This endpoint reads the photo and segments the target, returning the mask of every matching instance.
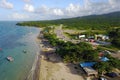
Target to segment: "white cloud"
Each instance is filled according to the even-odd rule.
[[[84,4],[83,5],[75,4],[72,3],[67,6],[66,8],[61,8],[63,9],[59,8],[50,8],[46,6],[45,5],[35,9],[35,13],[36,13],[42,16],[47,16],[46,19],[51,17],[51,19],[56,18],[63,18],[72,17],[83,16],[95,14],[100,14],[107,13],[115,11],[120,11],[120,7],[119,6],[120,0],[108,0],[108,2],[101,2],[103,1],[99,2],[93,2],[90,0],[84,0]]]
[[[4,8],[11,9],[13,8],[13,4],[9,2],[6,0],[1,0],[0,3],[0,7]]]
[[[79,5],[75,5],[71,3],[72,4],[68,4],[70,5],[65,9],[69,12],[78,12],[80,10],[80,6]]]
[[[60,9],[53,9],[53,14],[60,16],[64,15],[63,11]]]
[[[14,21],[15,18],[15,20],[28,19],[30,17],[27,15],[18,13],[14,13],[10,15],[9,16],[10,19],[11,17]]]
[[[71,3],[67,5],[67,6],[63,8],[55,7],[51,7],[44,5],[38,7],[37,8],[35,4],[35,8],[32,4],[33,3],[28,3],[32,1],[31,0],[21,0],[27,3],[23,7],[25,11],[30,12],[26,14],[28,14],[28,15],[17,13],[12,14],[11,17],[11,18],[16,19],[24,19],[28,20],[35,19],[39,20],[40,19],[51,19],[66,18],[74,17],[83,16],[97,14],[110,13],[108,12],[120,11],[120,5],[119,7],[120,0],[109,0],[103,1],[105,0],[98,0],[100,1],[96,0],[97,1],[91,0],[84,0],[84,2],[81,6],[78,2],[78,4],[75,4]],[[0,0],[0,7],[6,8],[10,9],[13,8],[13,4],[9,2],[6,0]]]
[[[30,2],[32,0],[22,0],[25,2]]]
[[[25,4],[24,9],[24,10],[30,12],[34,12],[34,6],[30,4]]]
[[[119,3],[120,5],[120,0],[109,0],[109,2],[112,8],[120,8]]]
[[[35,13],[37,13],[42,15],[44,15],[42,14],[47,15],[60,16],[64,15],[64,13],[61,9],[57,8],[48,8],[47,6],[43,5],[40,7],[35,9]]]
[[[45,14],[49,14],[48,13],[50,10],[50,8],[46,7],[48,6],[43,5],[40,7],[35,9],[35,13]]]

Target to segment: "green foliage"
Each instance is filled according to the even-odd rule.
[[[113,68],[113,66],[110,66],[108,62],[97,62],[93,67],[98,70],[99,75],[100,74],[103,74],[103,72],[111,72]]]
[[[99,74],[102,74],[104,72],[110,72],[114,69],[112,68],[116,68],[120,69],[120,60],[116,58],[111,57],[111,55],[107,54],[108,55],[104,55],[109,59],[109,61],[103,62],[101,61],[96,63],[93,67],[98,70]]]
[[[116,68],[120,69],[120,60],[116,58],[112,58],[112,56],[109,61],[108,61],[110,66],[112,66]]]
[[[87,43],[81,42],[77,44],[74,44],[70,42],[66,42],[65,45],[61,45],[56,51],[56,53],[57,53],[63,58],[65,62],[74,62],[89,61],[94,61],[98,60],[98,52],[94,50],[93,49],[91,45]]]
[[[54,34],[52,34],[44,33],[44,37],[47,38],[52,46],[57,46],[58,39],[56,39],[56,35]]]
[[[113,30],[109,32],[109,35],[112,40],[111,44],[112,43],[115,47],[116,46],[120,48],[120,28]]]
[[[84,50],[92,50],[93,49],[91,45],[92,44],[89,44],[85,42],[81,42],[77,44],[78,46]]]
[[[83,58],[87,61],[98,61],[99,57],[98,56],[98,52],[95,50],[87,50],[83,52]]]

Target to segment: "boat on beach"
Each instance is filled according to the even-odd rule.
[[[15,59],[10,56],[8,56],[7,59],[9,61],[15,61],[13,60]]]

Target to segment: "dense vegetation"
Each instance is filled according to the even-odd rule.
[[[109,32],[109,35],[112,40],[112,42],[111,43],[115,46],[120,48],[120,28],[113,30]]]
[[[49,33],[51,32],[45,29],[44,33],[44,37],[49,40],[49,42],[51,45],[56,47],[57,45],[56,53],[60,55],[63,59],[65,62],[74,62],[89,61],[94,61],[98,60],[98,53],[95,49],[94,51],[92,47],[90,44],[83,42],[76,44],[71,43],[73,42],[65,42],[61,40],[58,39],[54,33]]]
[[[120,12],[115,12],[113,13],[106,14],[100,15],[93,15],[82,17],[73,18],[65,19],[54,20],[40,21],[34,21],[19,23],[16,25],[21,25],[26,26],[24,25],[31,26],[44,27],[52,25],[57,25],[62,24],[66,26],[67,28],[71,28],[74,29],[72,28],[79,29],[85,29],[100,30],[107,30],[114,27],[115,28],[120,27]]]
[[[98,70],[99,74],[102,74],[108,72],[112,72],[113,69],[116,68],[120,69],[119,65],[120,67],[120,60],[116,58],[111,57],[108,53],[107,55],[107,59],[108,57],[109,61],[103,62],[97,62],[93,67]]]
[[[111,57],[111,56],[112,55],[108,54],[103,55],[105,56],[110,60],[105,62],[104,61],[100,61],[99,57],[98,53],[99,54],[98,52],[102,50],[98,49],[93,49],[93,48],[90,44],[83,42],[81,42],[77,44],[75,44],[71,42],[65,42],[61,40],[59,40],[53,32],[52,34],[50,28],[47,28],[47,26],[43,32],[44,32],[44,37],[49,40],[49,42],[52,46],[56,47],[56,53],[62,57],[65,63],[66,62],[70,62],[74,63],[78,62],[77,63],[86,61],[88,62],[92,61],[97,62],[93,67],[97,70],[98,70],[99,74],[104,74],[102,73],[110,72],[115,68],[116,68],[120,69],[120,60],[116,58]]]

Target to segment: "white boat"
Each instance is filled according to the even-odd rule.
[[[8,56],[7,59],[9,61],[15,61],[13,60],[15,59],[10,56]]]

